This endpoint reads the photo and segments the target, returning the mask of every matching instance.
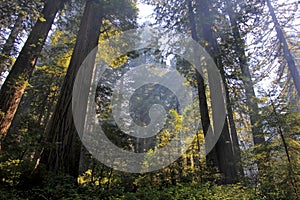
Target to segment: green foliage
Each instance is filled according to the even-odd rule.
[[[21,173],[20,170],[19,171],[21,161],[19,160],[10,160],[10,159],[0,163],[0,181],[1,185],[5,185],[12,186],[17,184],[17,180],[19,180],[20,174]]]
[[[222,186],[206,184],[203,185],[199,184],[195,184],[193,183],[189,185],[182,185],[174,186],[167,188],[151,187],[139,189],[136,193],[127,193],[120,197],[115,199],[123,200],[136,199],[136,200],[140,199],[151,200],[162,200],[166,199],[177,200],[181,199],[194,200],[199,200],[203,199],[203,200],[226,199],[259,199],[259,198],[253,189],[244,187],[238,184]]]
[[[42,184],[29,190],[9,189],[1,191],[0,194],[4,197],[20,199],[86,199],[113,200],[111,199],[124,200],[138,200],[142,199],[147,200],[163,200],[167,199],[174,200],[179,200],[183,199],[192,200],[197,200],[234,199],[261,199],[261,196],[252,188],[243,186],[239,184],[221,186],[219,185],[193,183],[189,184],[179,184],[175,186],[167,187],[156,186],[150,187],[138,187],[136,191],[132,192],[124,192],[121,188],[102,189],[95,185],[75,185],[73,177],[49,175],[48,179],[44,180]]]
[[[255,188],[250,186],[247,187],[240,184],[224,185],[218,185],[210,183],[206,181],[202,183],[186,179],[182,179],[174,185],[166,179],[172,178],[170,172],[178,167],[175,162],[171,166],[161,170],[142,175],[138,175],[126,174],[112,170],[102,165],[97,164],[92,168],[95,170],[89,170],[78,179],[79,185],[73,177],[65,175],[58,175],[46,172],[42,165],[33,172],[33,163],[29,161],[26,162],[18,160],[9,160],[1,163],[0,168],[2,182],[0,186],[4,189],[0,191],[0,196],[11,199],[71,199],[93,199],[110,200],[114,199],[123,200],[145,199],[154,200],[175,199],[173,200],[190,199],[190,200],[207,199],[261,199],[266,196],[261,194],[261,192]],[[130,191],[126,191],[125,187],[132,187]],[[3,177],[5,174],[5,180]]]

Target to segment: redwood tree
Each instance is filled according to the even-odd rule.
[[[242,76],[242,80],[244,83],[246,102],[248,108],[253,138],[254,145],[259,145],[264,143],[265,141],[261,131],[258,126],[259,116],[259,109],[254,90],[254,83],[253,83],[248,63],[248,59],[246,53],[245,46],[245,42],[242,37],[239,28],[238,20],[237,19],[237,15],[234,10],[234,4],[228,1],[226,6],[231,26],[232,34],[235,42],[233,46],[234,49],[238,58],[239,66],[241,70]]]
[[[2,140],[9,128],[13,119],[20,102],[23,95],[29,79],[34,69],[34,67],[43,47],[48,34],[54,21],[57,12],[61,9],[64,4],[65,0],[48,0],[45,4],[42,13],[43,17],[39,18],[39,19],[34,26],[27,40],[9,74],[1,89],[0,94],[0,139]]]
[[[233,150],[233,146],[229,130],[227,118],[226,117],[224,124],[223,130],[217,143],[210,153],[207,155],[207,159],[209,167],[217,167],[223,175],[224,177],[223,181],[226,183],[233,183],[238,181],[239,174],[242,174],[242,169],[240,165],[240,155],[235,153]],[[204,46],[205,48],[214,60],[221,73],[223,73],[223,68],[219,52],[214,35],[212,28],[213,28],[213,18],[212,13],[208,10],[211,10],[209,2],[204,0],[196,5],[196,13],[199,18],[200,16],[200,24],[199,29],[201,29],[200,36],[205,45]],[[197,73],[197,78],[199,98],[199,104],[203,129],[205,136],[207,132],[210,122],[206,97],[205,91],[205,87],[203,78]],[[189,20],[193,39],[200,42],[198,36],[195,17],[194,13],[194,9],[191,0],[187,1],[188,6]],[[228,104],[226,108],[230,107]],[[240,148],[236,146],[235,149]],[[239,144],[237,143],[234,144],[237,145]]]
[[[103,15],[101,10],[102,6],[99,0],[87,0],[83,16],[81,20],[80,28],[77,37],[77,39],[70,63],[55,110],[46,130],[46,135],[48,144],[42,155],[41,162],[47,166],[48,170],[57,173],[65,173],[77,178],[78,174],[81,144],[73,121],[72,104],[72,95],[73,87],[77,72],[84,60],[93,49],[97,46],[100,33],[100,28]],[[91,80],[91,77],[86,77],[87,83]],[[86,112],[84,106],[82,106],[82,112]],[[82,98],[87,97],[86,94],[82,94]]]

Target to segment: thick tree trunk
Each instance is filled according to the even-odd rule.
[[[21,151],[18,147],[18,145],[22,139],[21,130],[19,130],[23,128],[21,124],[22,120],[22,118],[23,120],[25,115],[30,113],[30,108],[31,100],[25,96],[23,96],[19,107],[16,112],[15,116],[9,129],[5,138],[3,138],[1,146],[1,150],[4,152],[12,158],[16,159],[20,159],[20,151]]]
[[[31,75],[35,65],[36,61],[39,56],[45,41],[50,30],[57,12],[60,10],[65,0],[48,0],[45,5],[42,13],[45,20],[41,20],[37,21],[30,34],[14,65],[1,89],[0,94],[0,140],[4,137],[8,130],[10,126],[25,90],[28,80]]]
[[[39,138],[37,142],[41,142],[43,137],[43,131],[45,130],[45,126],[48,120],[49,116],[51,112],[51,107],[53,107],[56,96],[54,95],[50,97],[51,93],[51,89],[49,86],[44,93],[42,99],[40,99],[41,96],[34,97],[35,93],[27,91],[27,94],[23,96],[14,118],[5,138],[3,139],[2,144],[2,150],[9,155],[13,155],[18,152],[19,143],[23,140],[22,129],[25,127],[22,124],[25,116],[29,115],[30,113],[33,115],[38,116],[35,121],[28,124],[28,128],[35,129],[35,131],[29,132],[33,137]],[[36,156],[37,150],[34,152],[27,152]],[[49,80],[54,80],[54,76],[53,74]],[[33,107],[32,102],[33,102],[37,102]],[[37,133],[37,127],[39,131]]]
[[[50,144],[45,150],[42,156],[41,162],[45,164],[49,170],[58,173],[63,173],[71,175],[75,178],[78,176],[80,152],[81,150],[81,143],[73,122],[72,105],[72,94],[74,82],[78,71],[85,58],[97,46],[100,32],[101,21],[102,17],[100,1],[98,0],[87,0],[83,16],[81,21],[80,28],[75,46],[68,70],[64,81],[59,99],[55,110],[46,130],[47,139]],[[82,105],[83,116],[85,116],[86,108]],[[92,77],[86,77],[87,82],[90,82]],[[87,99],[88,91],[87,94],[82,94],[82,97]],[[82,123],[84,123],[84,118]],[[85,84],[89,83],[82,83]]]
[[[0,59],[0,77],[7,71],[9,71],[12,63],[10,57],[14,48],[14,46],[18,36],[22,30],[22,27],[23,21],[25,17],[23,14],[19,14],[12,29],[8,38],[5,43],[1,52]]]
[[[230,127],[231,139],[233,147],[233,154],[235,159],[235,164],[236,164],[239,175],[239,177],[243,177],[244,176],[244,172],[243,167],[241,161],[241,154],[238,137],[233,114],[232,105],[230,97],[229,90],[225,75],[224,69],[220,69],[223,83],[224,83],[224,89],[226,101],[226,106],[228,114],[227,114],[229,126]]]
[[[268,8],[274,24],[277,35],[277,39],[279,40],[281,47],[283,51],[283,56],[287,63],[289,71],[290,71],[294,84],[298,94],[299,99],[300,97],[300,77],[298,69],[296,65],[293,57],[288,46],[288,44],[277,18],[275,14],[274,9],[270,1],[271,0],[266,0]]]
[[[216,145],[212,150],[207,156],[207,160],[213,164],[213,166],[218,166],[218,168],[224,177],[223,182],[226,183],[234,183],[238,181],[239,175],[238,170],[242,168],[237,166],[241,164],[240,161],[240,157],[237,158],[238,154],[234,154],[233,149],[232,143],[229,131],[227,118],[225,120],[224,126],[220,137]],[[216,42],[213,36],[212,25],[211,18],[210,20],[211,15],[209,12],[209,3],[205,1],[202,1],[197,8],[201,17],[202,22],[201,26],[202,32],[202,39],[208,43],[205,48],[214,60],[219,69],[223,68],[222,67],[222,63],[218,59],[218,51],[217,47]],[[204,82],[202,77],[197,73],[199,96],[200,108],[201,116],[202,121],[204,133],[206,133],[210,124],[207,104],[206,100]],[[195,22],[191,0],[188,1],[189,15],[190,22],[192,29],[192,35],[193,39],[199,41],[197,35],[197,31],[195,26]],[[211,167],[209,162],[208,164],[210,168]]]
[[[207,133],[210,125],[210,121],[208,109],[207,99],[205,91],[206,91],[204,80],[200,73],[196,70],[197,83],[199,100],[199,104],[201,120],[202,125],[204,134],[205,137]],[[190,0],[188,0],[189,18],[190,26],[193,40],[199,42],[199,38],[198,38],[196,25],[195,18],[192,5]],[[211,168],[218,168],[219,165],[217,157],[216,148],[214,147],[209,153],[206,157],[207,165]]]
[[[230,184],[238,182],[241,175],[239,171],[240,170],[242,169],[241,165],[240,158],[235,155],[233,151],[233,147],[229,131],[228,122],[226,118],[222,132],[218,141],[216,145],[217,153],[219,164],[219,169],[223,176],[223,178],[222,182],[226,184]]]
[[[231,4],[229,0],[227,4],[228,14],[230,19],[231,27],[235,41],[235,50],[238,56],[240,68],[242,73],[242,79],[244,83],[245,89],[246,99],[246,103],[249,110],[250,121],[251,125],[252,132],[254,144],[255,145],[263,144],[265,141],[262,132],[259,128],[257,123],[258,123],[259,118],[258,114],[259,110],[258,105],[256,101],[256,98],[250,72],[244,47],[246,45],[245,44],[241,36],[239,31],[239,27],[237,23],[235,13],[232,7],[232,2]]]

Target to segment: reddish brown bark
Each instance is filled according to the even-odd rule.
[[[24,93],[28,81],[34,69],[36,61],[39,56],[52,25],[57,12],[61,9],[63,4],[65,0],[48,0],[46,3],[42,12],[43,16],[43,19],[37,21],[31,32],[14,65],[1,89],[0,94],[0,140],[4,137],[8,130],[11,124],[22,97]]]
[[[79,69],[84,60],[93,49],[97,46],[100,33],[100,29],[102,18],[101,6],[99,0],[88,0],[86,4],[84,13],[81,21],[80,28],[75,46],[68,70],[63,84],[58,102],[52,117],[46,131],[47,141],[49,145],[45,150],[42,156],[41,162],[45,164],[49,170],[55,173],[66,173],[77,179],[79,167],[81,144],[73,121],[72,104],[72,94],[74,82]],[[87,82],[81,84],[88,84],[92,77],[92,72],[90,77],[86,77]],[[83,116],[87,108],[81,105],[80,109],[82,110]],[[88,91],[87,94],[82,94],[82,97],[87,99]],[[84,116],[82,121],[84,124]]]

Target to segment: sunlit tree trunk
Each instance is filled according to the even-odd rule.
[[[224,177],[223,182],[226,183],[233,183],[237,182],[239,177],[238,170],[242,168],[237,166],[241,164],[240,161],[240,157],[237,158],[238,154],[234,155],[232,143],[228,125],[227,117],[224,123],[223,130],[217,143],[210,153],[207,156],[208,165],[215,167],[216,165],[218,169]],[[223,67],[218,57],[219,53],[217,47],[216,42],[213,35],[212,26],[212,17],[209,11],[209,3],[204,0],[200,2],[197,6],[199,16],[202,23],[200,27],[202,31],[200,35],[207,45],[204,46],[207,51],[211,55],[219,69]],[[210,124],[207,103],[205,92],[204,79],[197,73],[197,78],[199,94],[200,110],[204,133],[207,133]],[[192,36],[194,40],[200,42],[197,36],[196,21],[195,23],[194,13],[192,5],[191,0],[188,0],[189,16],[190,24],[192,28]]]
[[[45,41],[53,23],[57,12],[61,9],[63,4],[66,0],[48,0],[45,5],[43,11],[42,10],[43,17],[38,20],[34,26],[27,40],[9,74],[1,89],[0,94],[0,140],[4,137],[8,130],[11,124],[22,97],[23,95],[29,79],[34,69],[34,67],[43,47]]]
[[[205,92],[206,90],[204,80],[200,74],[196,69],[197,85],[198,89],[199,103],[201,119],[204,135],[206,136],[207,133],[210,125],[210,121],[208,108],[207,99]],[[195,41],[199,42],[196,25],[195,18],[192,5],[191,0],[188,0],[189,18],[190,27],[191,31],[192,37]],[[219,164],[218,165],[218,160],[216,150],[216,148],[213,148],[211,152],[206,156],[207,163],[210,167],[217,168]]]
[[[86,4],[75,46],[68,70],[63,84],[56,108],[46,130],[47,139],[48,145],[42,156],[41,162],[45,164],[49,170],[58,173],[63,173],[68,174],[76,178],[78,175],[81,145],[73,120],[72,107],[72,92],[75,79],[78,71],[85,58],[87,57],[91,50],[97,47],[99,38],[102,15],[100,0],[88,0]],[[82,104],[83,117],[86,109]],[[85,77],[87,81],[91,81],[91,77]],[[82,98],[87,98],[84,93]],[[84,124],[84,118],[82,122]]]

